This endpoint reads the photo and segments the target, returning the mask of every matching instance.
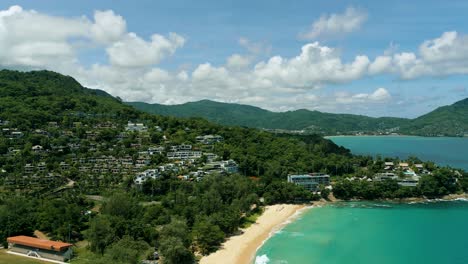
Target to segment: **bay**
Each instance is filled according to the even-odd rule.
[[[404,136],[334,136],[326,138],[331,140],[336,144],[350,149],[353,154],[364,155],[370,155],[374,156],[379,155],[386,157],[405,159],[411,156],[415,156],[425,161],[433,161],[439,165],[448,165],[455,168],[460,168],[468,171],[468,138],[442,137],[426,137]]]
[[[323,263],[330,264],[373,264],[377,263],[384,264],[404,263],[413,264],[464,264],[468,263],[468,251],[466,247],[468,243],[468,201],[443,201],[413,204],[382,203],[370,202],[347,202],[333,204],[320,208],[314,208],[305,212],[296,220],[277,232],[257,251],[256,264],[302,263],[313,264]]]

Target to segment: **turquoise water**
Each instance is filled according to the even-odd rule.
[[[397,157],[404,159],[410,156],[416,156],[425,161],[433,161],[440,165],[449,165],[453,167],[468,170],[468,138],[429,137],[395,136],[341,136],[337,137],[327,137],[335,143],[351,150],[353,154],[372,155],[374,156],[379,154],[385,157]]]
[[[468,202],[458,201],[450,202],[435,202],[424,204],[399,204],[360,202],[345,203],[310,209],[303,214],[300,218],[279,231],[262,246],[257,253],[256,263],[280,264],[317,264],[396,264],[468,264]]]

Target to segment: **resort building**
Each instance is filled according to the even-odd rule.
[[[134,123],[129,121],[126,127],[125,128],[126,131],[135,132],[145,132],[149,129],[142,123]]]
[[[46,260],[63,261],[69,260],[72,256],[72,244],[56,241],[40,239],[34,237],[24,236],[16,236],[7,238],[8,245],[9,251],[13,253],[20,254],[31,257],[35,257]]]
[[[323,185],[326,186],[330,185],[330,176],[326,174],[320,173],[309,173],[311,174],[297,175],[288,175],[288,182],[293,183],[297,185],[303,186],[306,189],[310,191],[318,191],[318,189],[319,185]]]

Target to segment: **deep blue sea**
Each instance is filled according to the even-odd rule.
[[[381,155],[384,157],[397,157],[404,159],[410,156],[415,156],[425,161],[433,161],[440,165],[448,165],[455,168],[461,168],[468,171],[468,138],[440,137],[426,137],[404,136],[338,136],[334,137],[326,137],[335,143],[351,150],[353,154],[373,155],[371,156]]]
[[[295,221],[274,234],[257,252],[256,264],[353,264],[468,264],[468,201],[445,201],[414,204],[407,204],[364,202],[354,202],[333,204],[320,208],[312,208],[305,212]]]

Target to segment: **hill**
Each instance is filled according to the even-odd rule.
[[[4,70],[0,75],[0,244],[5,245],[7,236],[30,235],[38,229],[53,239],[88,245],[77,250],[76,263],[139,263],[154,253],[154,245],[158,245],[158,252],[167,263],[194,263],[194,253],[207,254],[217,249],[227,236],[234,234],[267,204],[306,202],[320,198],[319,193],[313,193],[301,186],[286,182],[287,174],[321,172],[334,176],[334,193],[338,199],[367,199],[401,198],[415,196],[438,197],[468,189],[467,177],[456,179],[451,170],[447,168],[437,172],[433,163],[423,165],[435,176],[423,175],[418,187],[401,187],[395,180],[383,181],[351,180],[344,177],[368,177],[384,170],[384,160],[352,155],[349,151],[318,135],[302,135],[276,134],[251,128],[222,126],[200,118],[182,118],[153,115],[137,110],[104,92],[83,87],[71,77],[47,71],[21,72]],[[324,198],[329,194],[328,189],[318,183],[308,188],[316,188]],[[259,111],[249,107],[248,111]]]
[[[402,131],[409,134],[429,136],[466,136],[468,133],[468,97],[451,105],[440,107],[429,113],[412,120],[407,125],[402,127]]]
[[[361,115],[324,113],[302,109],[293,111],[281,112],[273,112],[257,107],[239,104],[224,103],[205,100],[177,105],[150,104],[141,102],[128,102],[127,104],[146,112],[163,115],[181,117],[202,117],[214,122],[225,125],[236,125],[257,128],[287,130],[304,130],[311,133],[318,133],[330,135],[336,134],[373,133],[387,133],[396,132],[405,134],[427,136],[462,136],[468,133],[468,98],[450,105],[441,107],[423,116],[413,119],[386,117],[375,118]]]
[[[11,126],[21,129],[33,128],[37,128],[48,122],[55,122],[62,121],[64,116],[87,117],[93,116],[98,117],[112,116],[124,119],[134,117],[139,112],[129,106],[124,105],[117,99],[102,90],[89,89],[81,86],[76,80],[69,76],[65,76],[51,71],[40,71],[24,72],[5,70],[0,71],[0,119],[9,120]]]
[[[146,112],[164,115],[169,115],[181,117],[202,117],[214,122],[226,125],[236,125],[250,127],[272,129],[297,130],[307,130],[310,132],[329,134],[344,133],[350,133],[359,131],[364,132],[390,131],[408,123],[408,119],[387,117],[375,118],[360,115],[323,113],[318,111],[311,111],[303,109],[299,110],[283,112],[273,112],[256,107],[247,105],[223,103],[206,100],[196,102],[192,102],[179,105],[172,105],[150,104],[139,102],[129,102],[127,104]]]

